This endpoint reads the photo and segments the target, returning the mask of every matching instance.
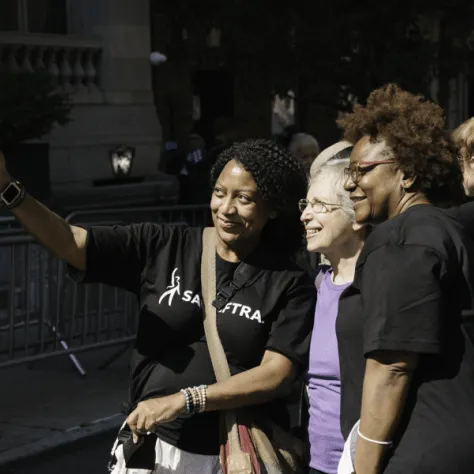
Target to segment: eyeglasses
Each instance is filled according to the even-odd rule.
[[[303,213],[310,205],[312,212],[317,213],[328,213],[332,212],[337,209],[343,206],[336,204],[326,203],[319,201],[310,202],[306,199],[302,199],[298,201],[298,206],[301,213]]]
[[[344,176],[346,180],[350,177],[354,184],[356,184],[361,180],[363,176],[374,168],[379,165],[384,164],[394,163],[394,160],[382,160],[378,161],[368,161],[356,163],[351,163],[348,167],[344,169]],[[360,165],[364,165],[361,169]]]

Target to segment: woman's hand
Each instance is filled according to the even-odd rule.
[[[133,440],[136,444],[139,436],[154,431],[156,425],[172,421],[180,415],[185,414],[186,405],[186,401],[185,397],[181,392],[173,395],[159,398],[148,399],[139,403],[134,411],[127,417],[127,423],[132,432]]]
[[[6,165],[5,157],[1,150],[0,151],[0,190],[8,184],[11,180],[11,178],[7,170]]]

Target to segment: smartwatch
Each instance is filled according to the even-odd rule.
[[[8,208],[8,209],[12,209],[18,205],[22,202],[25,196],[25,191],[24,187],[20,182],[16,181],[11,181],[0,193],[0,206],[4,206]]]

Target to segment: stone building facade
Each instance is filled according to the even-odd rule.
[[[41,140],[49,143],[49,163],[51,190],[55,199],[74,207],[97,205],[150,203],[175,199],[177,191],[175,181],[159,171],[160,152],[162,147],[162,132],[154,104],[149,57],[150,49],[150,23],[149,0],[1,0],[0,5],[0,62],[4,68],[14,71],[26,71],[45,67],[57,82],[58,86],[70,94],[74,105],[70,125],[55,128],[51,134]],[[135,154],[130,180],[120,185],[115,184],[109,156],[112,149],[119,146],[133,147]]]
[[[165,142],[177,143],[179,150],[186,154],[190,133],[196,131],[212,141],[216,118],[231,118],[237,120],[241,126],[235,138],[271,135],[271,97],[269,93],[250,100],[241,91],[241,80],[226,65],[226,53],[219,30],[188,32],[170,25],[170,21],[157,1],[141,0],[0,0],[0,66],[15,71],[47,68],[59,86],[70,93],[74,104],[71,123],[65,127],[58,127],[41,141],[49,142],[49,170],[52,193],[55,199],[68,203],[70,207],[147,203],[161,201],[173,202],[177,196],[177,180],[163,172],[167,169],[161,157]],[[447,111],[449,127],[453,127],[474,113],[472,82],[467,75],[460,75],[451,85],[451,100]],[[333,119],[323,107],[315,104],[306,104],[301,119],[306,132],[314,134],[323,144],[335,140]],[[123,145],[135,148],[135,156],[130,181],[118,185],[114,180],[109,158],[111,150]],[[169,58],[164,64],[151,67],[148,54],[153,50],[165,53]]]

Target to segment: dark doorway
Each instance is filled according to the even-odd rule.
[[[225,117],[230,118],[234,116],[234,78],[232,74],[224,71],[198,71],[194,73],[193,82],[194,95],[200,97],[200,107],[201,111],[200,118],[196,123],[194,131],[203,137],[208,147],[214,143],[214,133],[213,126],[216,119]]]

